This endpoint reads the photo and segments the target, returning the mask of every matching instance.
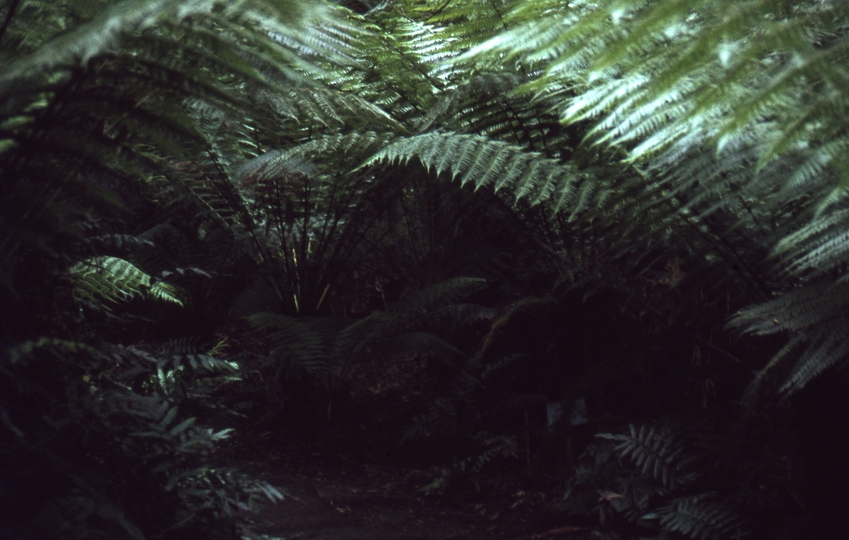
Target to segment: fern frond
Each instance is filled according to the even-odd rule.
[[[593,202],[594,233],[613,240],[609,253],[621,255],[643,240],[676,246],[685,237],[697,258],[707,249],[733,268],[743,268],[732,278],[749,291],[753,301],[774,298],[748,309],[731,323],[754,332],[801,331],[809,352],[798,352],[807,360],[789,372],[787,390],[800,387],[810,374],[841,361],[842,347],[823,336],[843,332],[846,304],[840,301],[847,263],[845,182],[848,175],[845,86],[849,78],[845,41],[849,12],[847,5],[807,1],[790,4],[756,0],[573,2],[567,5],[544,1],[514,3],[504,18],[512,27],[449,61],[451,67],[499,70],[511,61],[534,75],[516,92],[550,101],[567,124],[590,123],[585,141],[624,153],[626,163],[645,173],[621,176],[615,184],[583,183],[565,207],[583,206],[585,199]]]
[[[474,76],[468,81],[446,90],[434,107],[419,121],[417,132],[422,133],[437,125],[441,130],[481,134],[493,139],[508,141],[531,150],[541,151],[550,157],[566,154],[575,141],[570,141],[568,131],[561,130],[557,119],[550,111],[551,103],[543,99],[531,101],[513,93],[525,79],[517,73],[485,73]]]
[[[844,309],[846,304],[845,295],[849,289],[848,284],[835,284],[820,283],[813,284],[790,291],[770,301],[747,308],[730,321],[730,326],[741,327],[744,331],[760,334],[769,334],[785,331],[795,332],[810,329],[820,323],[843,319]]]
[[[453,304],[456,300],[467,296],[483,287],[486,283],[486,279],[461,277],[451,279],[434,285],[416,293],[411,297],[393,306],[393,311],[406,315],[414,315]]]
[[[436,27],[432,40],[450,44],[453,50],[463,50],[492,36],[506,28],[505,15],[510,5],[510,1],[500,0],[489,1],[483,0],[462,0],[448,4],[436,2],[425,3],[416,9],[429,25]]]
[[[396,137],[393,133],[359,132],[352,131],[344,134],[322,136],[300,144],[290,146],[283,150],[272,150],[243,163],[234,173],[234,179],[240,183],[249,182],[251,178],[272,178],[287,164],[297,164],[309,161],[312,167],[320,168],[324,164],[337,166],[341,168],[360,163]]]
[[[706,496],[693,496],[678,499],[658,511],[661,525],[665,530],[675,533],[680,533],[690,538],[698,540],[718,540],[726,538],[733,538],[741,532],[742,521],[741,517],[717,504],[706,501]]]
[[[515,193],[516,200],[526,200],[532,204],[537,204],[550,199],[556,199],[555,211],[569,204],[573,200],[575,187],[581,180],[580,175],[571,168],[534,152],[528,152],[517,146],[480,136],[451,133],[434,132],[399,139],[385,147],[364,163],[363,167],[383,162],[407,164],[413,158],[418,158],[428,170],[433,169],[436,174],[448,173],[462,185],[472,183],[476,188],[491,187],[496,191],[506,188]]]
[[[823,325],[813,337],[809,339],[809,344],[800,355],[780,389],[786,396],[801,389],[816,377],[836,365],[849,365],[849,343],[842,336],[846,329],[845,320],[844,323],[833,327]],[[830,330],[835,333],[827,332]]]
[[[623,458],[630,458],[641,470],[643,474],[648,475],[661,482],[667,489],[671,489],[680,482],[679,475],[686,464],[685,446],[683,440],[672,433],[655,427],[629,425],[629,433],[620,435],[612,434],[599,434],[598,437],[614,441],[620,441],[616,448],[617,454]]]
[[[345,366],[343,374],[346,377],[353,367],[362,361],[362,357],[370,345],[374,345],[376,341],[383,340],[397,333],[402,327],[402,320],[395,314],[377,311],[366,317],[349,324],[335,335],[330,349],[332,357]]]
[[[8,66],[0,78],[0,89],[14,81],[37,76],[58,69],[68,69],[87,64],[89,60],[110,49],[118,49],[117,45],[127,32],[142,32],[158,25],[165,21],[181,21],[190,17],[210,14],[219,5],[225,3],[217,0],[126,0],[122,2],[108,4],[89,22],[41,46],[35,53]],[[241,16],[243,21],[248,22],[269,35],[275,31],[280,38],[293,40],[300,47],[302,52],[322,53],[326,55],[333,50],[335,59],[345,57],[340,40],[334,39],[337,46],[329,46],[333,33],[334,22],[338,28],[343,25],[331,15],[327,7],[315,5],[308,7],[301,3],[287,2],[285,11],[271,2],[244,1],[228,6],[224,13],[229,17]],[[317,20],[322,18],[327,29],[323,34],[318,30],[297,33],[292,31],[292,25],[307,19]],[[289,24],[280,24],[281,19]]]
[[[849,264],[849,233],[845,227],[849,220],[849,209],[835,209],[835,211],[819,216],[793,233],[782,238],[775,248],[775,255],[781,262],[785,272],[791,275],[808,275],[813,278],[844,271]]]
[[[126,260],[115,257],[101,256],[78,262],[69,271],[74,281],[74,294],[77,299],[90,301],[95,303],[110,302],[123,302],[137,296],[145,296],[183,306],[182,293],[178,288],[162,281],[153,281],[152,277]]]
[[[789,370],[786,366],[792,361],[788,358],[798,355],[800,347],[803,351],[806,345],[805,335],[801,334],[796,334],[785,344],[755,376],[746,388],[741,402],[750,409],[754,409],[761,402],[775,393],[775,388],[770,388],[768,383],[772,382],[773,387],[779,386],[774,383],[774,378],[785,379]],[[784,372],[777,377],[775,371],[782,371],[780,367],[785,367]]]
[[[286,377],[299,377],[299,373],[303,371],[311,377],[320,379],[329,373],[331,358],[329,354],[332,336],[328,331],[310,324],[310,321],[269,313],[259,313],[249,316],[248,320],[256,329],[266,333],[275,347],[272,355],[285,366],[287,371],[292,371]]]

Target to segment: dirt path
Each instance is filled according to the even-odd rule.
[[[448,497],[424,496],[418,489],[431,481],[431,475],[424,471],[376,463],[357,463],[338,452],[333,455],[296,445],[253,444],[242,441],[233,444],[228,450],[235,465],[285,490],[286,499],[266,510],[262,516],[269,522],[259,532],[288,539],[335,540],[415,540],[456,538],[530,540],[583,540],[591,537],[588,530],[569,525],[565,515],[552,511],[547,503],[551,496],[542,493],[518,491],[498,497],[464,496],[455,495]]]

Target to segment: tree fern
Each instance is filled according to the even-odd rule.
[[[661,329],[698,327],[696,339],[719,352],[719,325],[694,323],[743,309],[732,324],[755,334],[789,333],[791,342],[756,378],[747,396],[761,395],[766,387],[794,391],[827,368],[845,363],[845,155],[844,112],[846,7],[813,0],[799,3],[748,0],[552,2],[439,0],[389,2],[357,15],[336,6],[265,0],[220,1],[50,2],[29,0],[12,20],[0,51],[0,171],[6,196],[0,204],[0,278],[11,300],[24,308],[61,291],[70,274],[77,299],[109,305],[140,295],[204,305],[208,314],[226,314],[237,291],[261,291],[274,314],[243,310],[271,344],[279,404],[314,389],[329,407],[365,367],[411,356],[445,368],[448,389],[417,410],[416,434],[461,434],[449,472],[480,472],[490,458],[513,455],[521,430],[514,411],[541,405],[544,396],[498,392],[499,362],[484,362],[501,352],[495,338],[524,306],[557,304],[550,292],[572,287],[612,287],[629,293],[622,312],[655,334]],[[675,431],[637,426],[604,440],[572,486],[586,508],[644,531],[710,537],[732,531],[721,497],[701,497],[686,441]],[[205,398],[214,384],[183,384],[200,373],[236,377],[223,363],[178,341],[147,357],[118,349],[109,353],[133,361],[104,402],[124,400],[126,385],[159,393],[162,399],[126,405],[148,415],[133,419],[167,453],[196,430],[172,400]],[[181,472],[170,486],[188,492],[222,479],[201,468]],[[474,291],[500,297],[509,312],[456,300]],[[117,423],[130,411],[105,408]],[[144,437],[131,436],[138,452],[147,452]],[[530,372],[517,360],[511,374]]]

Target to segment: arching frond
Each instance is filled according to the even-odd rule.
[[[555,210],[572,202],[575,190],[581,179],[580,175],[571,168],[534,152],[527,152],[520,147],[481,136],[452,133],[433,132],[400,139],[385,147],[367,161],[364,166],[382,162],[393,162],[407,163],[414,158],[419,159],[428,169],[432,168],[437,175],[447,172],[462,185],[470,183],[477,188],[490,187],[494,190],[509,189],[515,194],[516,200],[526,200],[532,204],[538,204],[552,199],[556,201]]]
[[[36,53],[11,63],[0,77],[0,89],[5,90],[5,86],[61,69],[68,69],[85,65],[92,59],[117,46],[131,32],[140,33],[166,22],[179,22],[192,17],[213,15],[217,8],[227,3],[218,0],[126,0],[119,2],[100,2],[99,10],[78,9],[78,14],[92,16],[91,20],[68,32],[58,36],[39,47]],[[310,4],[287,2],[282,5],[272,2],[242,0],[225,6],[222,22],[238,18],[243,24],[259,31],[251,36],[254,40],[263,35],[296,50],[299,54],[330,56],[335,59],[350,57],[351,47],[338,37],[344,26],[338,18],[334,18],[328,5],[316,3]],[[293,31],[293,27],[303,24],[304,20],[314,23],[322,19],[320,24],[302,25],[303,31]]]

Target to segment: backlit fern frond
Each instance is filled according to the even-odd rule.
[[[300,144],[292,145],[280,150],[272,150],[242,164],[235,172],[234,179],[240,183],[251,182],[251,178],[271,178],[283,167],[287,164],[309,162],[311,167],[321,170],[327,166],[328,170],[336,168],[347,169],[352,168],[371,156],[397,136],[391,133],[361,132],[351,131],[343,134],[325,135]]]
[[[511,2],[502,0],[462,0],[457,2],[446,3],[435,1],[416,6],[416,12],[413,16],[436,28],[431,39],[435,41],[440,41],[450,44],[452,50],[461,51],[472,45],[477,44],[508,28],[505,16],[509,9]]]
[[[840,274],[840,281],[846,281],[845,272],[849,264],[849,231],[846,226],[849,221],[849,208],[840,208],[812,220],[787,237],[781,239],[775,250],[775,256],[786,273],[792,276],[802,276],[814,278]]]
[[[694,258],[707,247],[710,257],[734,269],[733,278],[753,302],[775,298],[745,311],[733,324],[758,332],[785,330],[804,332],[803,341],[811,347],[805,355],[809,362],[822,361],[809,375],[841,361],[842,348],[823,337],[838,328],[849,305],[827,295],[832,281],[845,281],[847,224],[845,186],[849,173],[845,88],[849,78],[849,57],[845,50],[849,13],[846,3],[706,0],[696,1],[635,1],[513,3],[504,20],[512,27],[451,61],[451,66],[497,70],[511,62],[532,75],[519,91],[553,102],[564,124],[588,125],[587,143],[612,148],[643,173],[621,175],[618,182],[601,186],[593,196],[607,201],[594,220],[596,234],[613,239],[611,253],[620,254],[637,240],[696,246]],[[786,389],[797,389],[809,378],[791,370]]]
[[[792,290],[768,302],[748,308],[732,320],[731,324],[744,328],[746,331],[758,334],[768,334],[788,331],[793,332],[804,331],[814,327],[819,323],[839,319],[845,304],[845,295],[849,289],[846,284],[831,285],[822,283]]]
[[[435,63],[430,57],[431,51],[428,45],[432,36],[432,28],[411,20],[388,4],[381,4],[364,16],[364,24],[369,32],[363,35],[357,64],[339,67],[321,78],[338,92],[360,98],[384,111],[408,129],[428,109],[445,83],[432,73]]]
[[[43,45],[32,55],[12,63],[0,78],[0,89],[9,84],[56,70],[84,66],[92,59],[117,46],[131,32],[142,32],[168,21],[182,21],[192,17],[203,17],[215,13],[224,2],[216,0],[127,0],[120,2],[98,2],[100,9],[77,9],[78,13],[91,16],[91,20]],[[329,6],[315,4],[308,7],[304,4],[291,2],[283,3],[243,0],[226,6],[219,21],[226,30],[238,31],[238,27],[227,21],[238,18],[241,24],[256,31],[250,35],[243,35],[244,39],[259,40],[262,35],[286,46],[275,51],[291,60],[320,55],[335,59],[350,58],[351,46],[338,36],[345,35],[345,26],[338,17],[331,16]],[[322,19],[321,25],[311,25],[307,31],[292,31],[295,25],[303,23],[305,18],[313,23]],[[286,49],[297,51],[297,54],[285,54]]]
[[[844,5],[833,6],[814,1],[790,4],[755,0],[734,3],[729,0],[692,1],[576,2],[564,7],[553,3],[515,4],[507,20],[517,26],[470,51],[468,56],[485,61],[484,55],[503,53],[531,63],[550,58],[534,88],[556,88],[555,82],[569,84],[577,93],[563,108],[564,119],[603,116],[596,132],[609,142],[642,141],[631,159],[654,153],[686,134],[702,133],[721,142],[763,120],[766,109],[774,114],[779,128],[763,146],[765,162],[807,137],[832,132],[833,120],[820,125],[811,115],[815,109],[822,113],[824,102],[836,107],[845,75],[838,58],[842,58],[839,45],[847,12]],[[805,90],[818,79],[828,85],[811,106],[797,107]],[[801,134],[796,128],[790,141],[787,129],[804,127]],[[541,15],[544,21],[531,20]]]

